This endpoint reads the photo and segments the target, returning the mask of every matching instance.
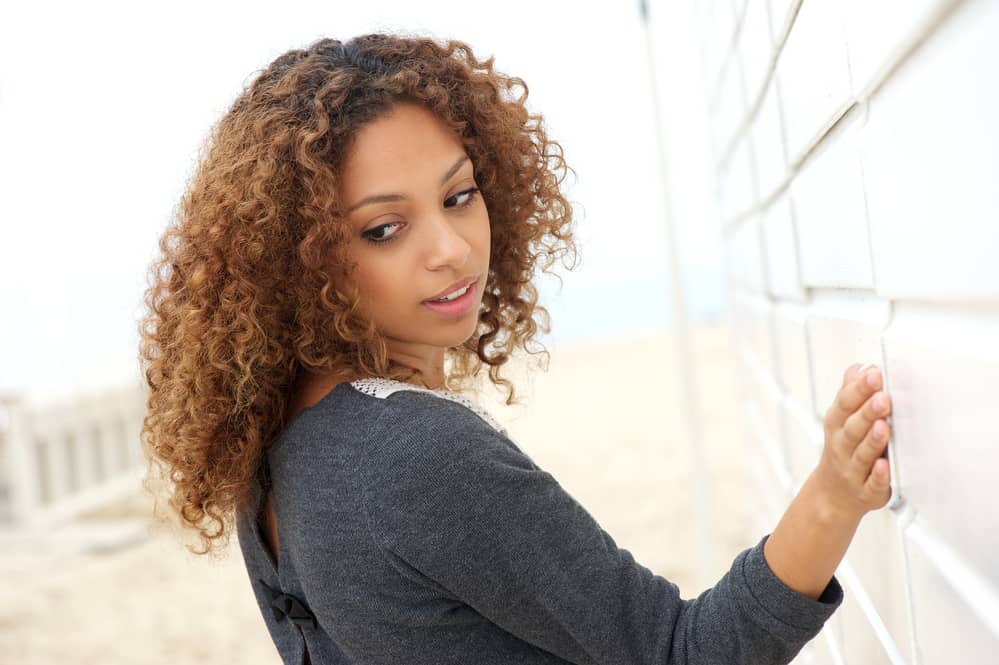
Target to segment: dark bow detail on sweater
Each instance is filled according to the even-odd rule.
[[[265,587],[271,594],[270,604],[275,620],[280,621],[286,617],[292,622],[301,627],[317,628],[316,619],[304,603],[293,595],[285,593],[266,584],[262,579],[258,579],[259,583]]]

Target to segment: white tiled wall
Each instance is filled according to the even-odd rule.
[[[700,5],[706,102],[711,115],[719,216],[728,260],[734,327],[738,342],[749,454],[759,498],[758,521],[767,530],[818,461],[823,443],[821,418],[839,387],[844,369],[856,361],[881,365],[894,403],[890,455],[894,489],[901,503],[866,516],[838,573],[848,598],[823,631],[799,656],[797,663],[928,665],[939,663],[999,663],[999,503],[994,489],[999,457],[999,109],[999,1],[982,0],[690,0]]]
[[[905,444],[896,446],[897,465],[907,498],[917,507],[922,524],[956,548],[986,577],[994,588],[999,589],[999,520],[995,484],[999,458],[999,313],[993,308],[946,308],[923,304],[899,303],[891,324],[882,335],[886,365],[897,399],[894,423],[897,439]]]
[[[771,79],[763,90],[756,121],[749,128],[753,143],[757,169],[757,186],[762,201],[768,199],[780,189],[784,183],[787,175],[787,157],[785,149],[783,126],[780,114],[780,93],[777,81]]]
[[[802,283],[808,286],[873,288],[873,278],[865,199],[858,142],[859,126],[856,112],[842,119],[830,139],[819,144],[791,181],[790,192],[797,224]]]
[[[993,663],[997,660],[996,642],[999,638],[995,619],[999,614],[999,603],[993,586],[977,577],[976,571],[966,568],[958,553],[952,551],[917,521],[906,532],[906,548],[913,612],[913,622],[924,663],[964,662],[969,663]]]
[[[820,142],[822,132],[830,126],[852,101],[843,12],[841,3],[833,0],[805,0],[800,6],[777,63],[776,77],[781,87],[788,152],[792,162],[797,162],[815,143]]]
[[[862,144],[872,245],[876,267],[878,292],[886,296],[910,300],[997,302],[999,295],[999,224],[996,216],[999,209],[999,132],[995,131],[999,110],[999,77],[996,28],[999,23],[999,2],[983,2],[958,9],[913,56],[913,67],[901,67],[872,99]]]
[[[843,381],[844,369],[854,362],[875,362],[881,366],[881,333],[888,324],[891,316],[891,304],[865,291],[821,289],[815,289],[811,296],[807,324],[811,355],[812,381],[816,416],[821,418],[832,403]]]
[[[802,287],[798,259],[797,240],[793,222],[790,197],[782,195],[769,206],[762,215],[762,222],[767,282],[770,295],[776,298],[800,301],[805,301],[805,294]]]

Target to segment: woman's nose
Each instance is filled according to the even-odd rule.
[[[437,215],[429,220],[428,226],[431,230],[429,235],[428,264],[428,269],[434,270],[443,267],[461,267],[465,265],[471,250],[471,245],[458,231],[455,227],[456,222],[447,219],[445,215]]]

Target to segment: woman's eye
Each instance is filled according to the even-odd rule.
[[[398,221],[378,225],[362,233],[362,237],[369,242],[376,244],[381,244],[386,243],[394,239],[398,232],[399,228],[406,224]],[[458,193],[444,200],[445,207],[453,207],[464,208],[469,206],[474,203],[475,195],[479,192],[479,188],[473,187]]]
[[[445,207],[465,207],[471,205],[474,199],[475,194],[479,192],[478,187],[465,190],[454,195],[445,200]]]
[[[391,227],[398,227],[402,225],[402,222],[389,222],[391,223],[382,224],[365,231],[362,235],[367,241],[377,244],[388,242],[393,239],[397,232],[397,229],[385,234],[385,230]]]

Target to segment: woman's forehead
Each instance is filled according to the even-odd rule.
[[[441,178],[465,155],[464,146],[458,137],[430,110],[411,104],[400,104],[384,115],[360,128],[351,145],[341,171],[341,193],[347,206],[353,205],[358,199],[373,194],[397,192],[426,184],[439,185]]]

